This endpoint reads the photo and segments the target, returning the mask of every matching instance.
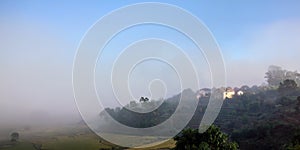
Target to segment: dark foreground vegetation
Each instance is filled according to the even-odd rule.
[[[176,140],[176,145],[175,150],[184,150],[182,149],[189,150],[215,150],[220,149],[220,150],[224,149],[229,150],[235,150],[239,149],[237,143],[233,142],[230,141],[227,135],[221,132],[220,129],[213,125],[212,125],[203,133],[199,133],[197,129],[193,129],[189,128],[183,130],[181,133],[174,137],[174,140]]]

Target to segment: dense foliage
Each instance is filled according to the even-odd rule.
[[[16,142],[19,138],[19,133],[15,132],[11,133],[11,140],[12,142]]]
[[[137,128],[142,128],[154,126],[164,121],[170,117],[174,112],[177,106],[179,97],[181,95],[177,95],[162,102],[158,101],[143,102],[139,103],[135,102],[136,101],[131,101],[130,104],[125,107],[121,108],[118,107],[114,109],[108,108],[104,110],[112,117],[116,120],[125,125]],[[140,113],[137,111],[133,111],[131,110],[136,110],[144,108],[154,108],[161,103],[161,105],[153,111],[151,112],[144,113]],[[103,113],[99,115],[101,115],[105,116],[105,114]]]
[[[222,149],[230,150],[234,150],[238,149],[238,145],[234,142],[229,141],[229,140],[228,136],[220,131],[220,129],[215,126],[211,126],[203,133],[199,133],[197,129],[190,129],[192,128],[185,129],[179,134],[173,138],[177,141],[175,149],[176,150],[224,150]]]

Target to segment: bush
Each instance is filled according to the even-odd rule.
[[[14,131],[11,135],[11,140],[12,142],[16,142],[19,138],[19,133],[15,132]]]
[[[230,150],[234,150],[238,149],[238,147],[237,143],[229,141],[229,139],[227,135],[221,132],[219,128],[215,126],[210,126],[207,131],[203,133],[199,133],[197,129],[193,129],[189,128],[182,131],[181,133],[174,137],[175,138],[173,139],[177,141],[176,145],[175,150],[180,150],[187,149],[192,150],[196,149],[207,150],[218,150],[223,149]]]

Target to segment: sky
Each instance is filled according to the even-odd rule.
[[[8,123],[16,121],[15,117],[28,120],[39,116],[35,114],[45,114],[57,116],[79,115],[74,99],[72,85],[72,67],[77,48],[85,34],[100,18],[116,9],[124,6],[147,1],[125,0],[112,2],[107,0],[83,2],[75,1],[44,1],[30,0],[26,1],[18,0],[13,1],[7,0],[0,0],[0,66],[1,70],[0,77],[0,119]],[[220,48],[223,55],[227,77],[228,86],[259,85],[265,82],[264,75],[270,65],[277,65],[292,71],[296,70],[300,71],[299,59],[300,55],[300,2],[296,0],[281,1],[277,0],[269,0],[261,1],[257,0],[241,1],[236,0],[224,1],[193,0],[189,1],[172,0],[152,1],[171,4],[183,8],[201,20],[212,33]],[[101,76],[106,74],[110,69],[114,59],[129,43],[146,38],[161,38],[176,43],[190,55],[200,73],[201,87],[209,86],[209,69],[203,56],[194,54],[195,45],[179,33],[169,28],[155,25],[145,25],[123,31],[111,41],[99,59],[96,69],[96,81],[99,85],[98,91],[106,87],[101,82]],[[158,77],[170,81],[166,84],[177,80],[177,76],[172,73],[172,69],[165,64],[156,62],[150,65],[146,63],[135,68],[141,68],[132,72],[132,78],[128,79],[133,82],[131,89],[136,98],[142,92],[149,94],[148,88],[142,89],[139,86],[148,86],[145,81],[150,81],[152,77],[146,68],[152,68]],[[176,94],[180,89],[170,88],[165,94],[169,96]],[[110,99],[111,95],[107,94],[104,99]],[[114,104],[108,102],[108,106]]]

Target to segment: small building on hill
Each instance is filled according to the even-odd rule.
[[[244,94],[245,93],[241,90],[239,90],[238,92],[237,90],[237,95],[240,96]]]
[[[223,95],[223,99],[232,99],[235,94],[235,92],[232,88],[228,87],[230,88],[226,88],[224,94]]]
[[[197,99],[201,98],[202,97],[209,97],[211,94],[211,89],[207,88],[202,88],[204,89],[200,89],[197,93]]]

